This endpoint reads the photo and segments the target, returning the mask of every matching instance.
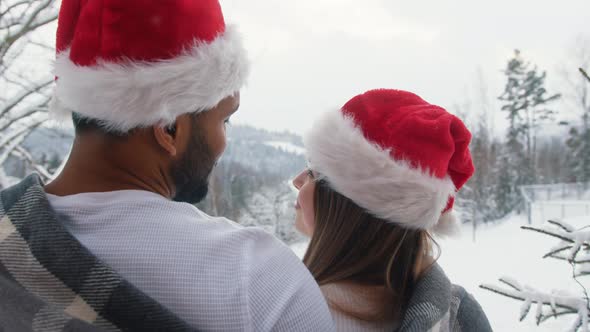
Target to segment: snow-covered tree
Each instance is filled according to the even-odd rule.
[[[263,228],[285,242],[291,244],[302,240],[302,236],[294,229],[295,214],[294,203],[296,199],[296,194],[285,182],[281,185],[263,188],[257,192],[253,193],[247,204],[246,213],[240,218],[240,223],[247,226],[258,226]]]
[[[47,119],[47,109],[50,98],[50,89],[54,79],[49,70],[39,72],[31,69],[30,58],[38,59],[47,54],[53,55],[53,47],[45,44],[36,34],[41,28],[57,20],[58,7],[57,0],[1,0],[0,5],[0,154],[0,188],[10,185],[14,180],[6,176],[3,166],[11,155],[27,162],[35,170],[46,178],[51,175],[44,167],[35,161],[21,143],[36,128],[43,124]]]
[[[581,126],[571,126],[566,144],[569,150],[568,163],[568,168],[570,172],[569,180],[576,182],[586,182],[590,181],[590,83],[590,79],[584,69],[580,68],[581,75],[580,80],[573,82],[575,94],[572,96],[581,112]],[[590,67],[590,50],[583,54],[585,65]]]
[[[538,129],[543,122],[554,118],[555,111],[547,107],[547,104],[561,97],[561,94],[549,94],[545,87],[546,72],[540,72],[537,67],[525,61],[517,49],[514,56],[509,60],[504,72],[507,79],[504,92],[498,99],[503,102],[502,110],[507,112],[509,123],[506,146],[502,160],[506,169],[515,169],[520,170],[509,179],[505,179],[507,183],[512,183],[513,189],[507,192],[517,192],[519,186],[536,182],[536,145]],[[512,210],[510,206],[505,206],[499,201],[499,207],[507,213]],[[521,198],[517,195],[509,197],[509,201],[519,203]],[[498,200],[506,201],[505,197],[501,196]],[[503,176],[508,177],[510,173]]]

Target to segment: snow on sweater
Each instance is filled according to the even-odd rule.
[[[95,255],[148,295],[168,308],[182,319],[200,330],[219,331],[334,331],[330,312],[319,288],[302,262],[282,243],[261,229],[243,227],[224,218],[211,217],[189,204],[174,202],[154,193],[134,190],[98,193],[87,193],[62,197],[48,195],[49,202],[70,233]]]

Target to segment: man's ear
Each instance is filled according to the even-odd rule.
[[[177,125],[175,121],[174,123],[166,126],[160,124],[153,126],[153,130],[154,136],[159,145],[169,154],[173,157],[175,157],[177,153],[177,143],[178,145],[176,134],[176,127]]]

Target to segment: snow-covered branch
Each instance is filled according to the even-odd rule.
[[[0,124],[0,132],[4,131],[8,128],[16,123],[30,123],[30,119],[35,116],[39,114],[48,112],[45,105],[35,105],[35,106],[27,108],[20,113],[16,116],[12,118],[7,120],[7,122]]]
[[[586,252],[590,250],[590,230],[586,229],[582,229],[578,230],[565,222],[550,220],[547,225],[541,227],[521,226],[522,229],[528,230],[544,234],[561,240],[557,245],[550,249],[548,253],[544,255],[544,258],[550,257],[565,260],[578,264],[588,263],[590,260],[590,255]],[[563,253],[567,250],[567,254]]]
[[[0,64],[5,56],[13,44],[17,42],[20,38],[41,27],[56,20],[58,15],[56,4],[57,0],[30,0],[26,2],[20,1],[8,6],[8,8],[2,12],[3,14],[0,18],[0,31],[4,36],[0,43]],[[25,5],[28,6],[23,11],[20,7]]]
[[[572,278],[579,284],[583,291],[583,295],[572,295],[563,291],[542,292],[527,285],[523,285],[513,279],[506,277],[499,279],[508,288],[488,284],[480,285],[480,287],[495,293],[518,300],[523,302],[520,314],[521,321],[527,317],[533,305],[536,305],[535,316],[537,325],[551,318],[555,318],[566,315],[572,315],[576,316],[569,331],[589,331],[589,320],[590,306],[586,288],[577,278],[583,276],[590,275],[590,230],[586,227],[578,229],[563,221],[550,220],[547,224],[542,227],[523,226],[520,228],[549,236],[561,240],[545,254],[543,258],[549,257],[566,261],[572,265]]]
[[[12,138],[12,140],[6,141],[5,145],[2,152],[0,154],[0,165],[3,165],[6,160],[7,160],[9,155],[19,146],[26,137],[26,132],[22,132]]]
[[[504,287],[488,284],[479,285],[481,288],[511,298],[524,302],[521,307],[519,319],[523,321],[529,314],[534,304],[535,306],[535,318],[537,325],[545,321],[550,318],[554,318],[565,315],[576,315],[576,319],[574,320],[570,331],[589,331],[589,309],[586,300],[579,296],[575,296],[564,292],[554,291],[547,293],[539,291],[529,286],[520,284],[520,283],[508,277],[504,277],[498,280],[509,287]]]
[[[46,78],[38,82],[38,83],[26,90],[24,89],[7,101],[0,110],[0,117],[5,115],[17,106],[24,100],[28,97],[38,93],[40,91],[48,86],[53,83],[53,78],[49,79]]]
[[[39,119],[36,119],[32,121],[25,126],[22,126],[22,128],[12,131],[6,135],[0,136],[0,149],[4,148],[7,145],[19,137],[23,135],[27,135],[36,128],[44,122],[47,118],[43,118]]]
[[[1,175],[0,184],[3,187],[11,182],[14,171],[7,171],[5,162],[11,157],[19,159],[42,176],[47,179],[51,176],[50,172],[36,161],[22,144],[27,137],[47,120],[47,107],[51,97],[50,89],[54,79],[53,75],[48,75],[46,69],[36,70],[32,69],[27,55],[34,50],[38,54],[45,52],[49,55],[53,53],[53,48],[46,45],[42,40],[43,35],[35,32],[40,28],[57,20],[59,0],[0,0],[0,84],[3,88],[3,94],[0,100],[0,171]]]
[[[579,68],[579,70],[586,79],[590,82],[590,77],[586,71],[582,68]]]

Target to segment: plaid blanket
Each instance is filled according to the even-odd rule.
[[[49,204],[38,176],[32,175],[15,186],[0,192],[0,331],[195,331],[193,329],[155,301],[140,291],[99,260],[80,244],[58,221]]]
[[[402,332],[491,332],[492,329],[486,315],[479,304],[472,295],[467,292],[460,286],[452,284],[442,269],[438,264],[434,264],[432,268],[419,280],[411,297],[403,319],[397,331]]]

